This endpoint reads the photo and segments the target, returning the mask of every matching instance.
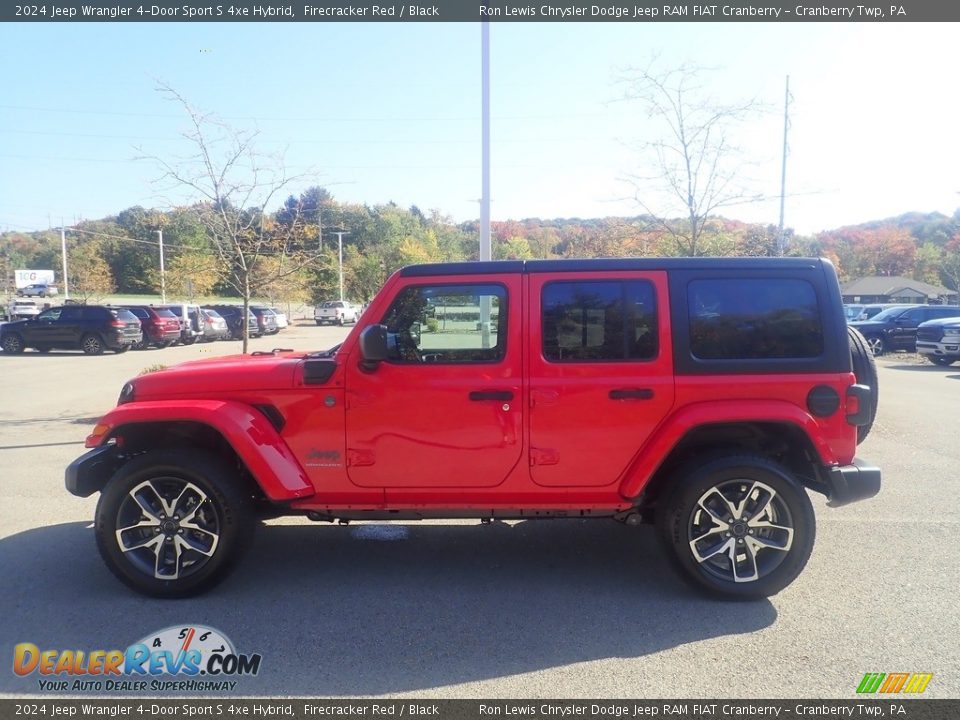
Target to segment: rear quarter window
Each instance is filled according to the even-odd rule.
[[[692,280],[688,287],[690,347],[693,356],[701,360],[805,359],[820,357],[824,351],[824,336],[816,293],[810,282],[798,279],[725,278]]]

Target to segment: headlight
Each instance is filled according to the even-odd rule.
[[[956,338],[960,337],[960,328],[946,328],[944,331],[944,337],[951,337]]]
[[[116,405],[120,405],[134,401],[135,389],[134,385],[132,382],[128,382],[122,388]]]

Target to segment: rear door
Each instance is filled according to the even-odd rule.
[[[530,470],[532,481],[541,486],[602,487],[616,482],[642,444],[664,418],[672,405],[674,396],[666,272],[660,271],[620,273],[531,274],[529,295],[531,339],[529,358],[530,398]]]

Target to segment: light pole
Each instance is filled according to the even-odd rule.
[[[166,304],[165,285],[165,277],[164,254],[163,238],[162,229],[156,231],[159,237],[159,258],[160,264],[161,286],[161,300],[162,304]]]
[[[63,283],[64,289],[64,301],[69,300],[69,290],[67,270],[66,230],[66,228],[61,225],[61,240],[62,262]]]
[[[339,271],[339,297],[340,301],[344,301],[343,265],[343,255],[342,236],[351,234],[349,232],[341,231],[335,231],[333,234],[337,235],[338,241]]]

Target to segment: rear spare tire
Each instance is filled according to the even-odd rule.
[[[857,427],[857,444],[862,443],[868,435],[872,427],[877,411],[879,396],[877,368],[873,353],[863,335],[857,329],[847,326],[851,354],[852,368],[858,384],[870,387],[870,400],[869,419],[868,423]]]

